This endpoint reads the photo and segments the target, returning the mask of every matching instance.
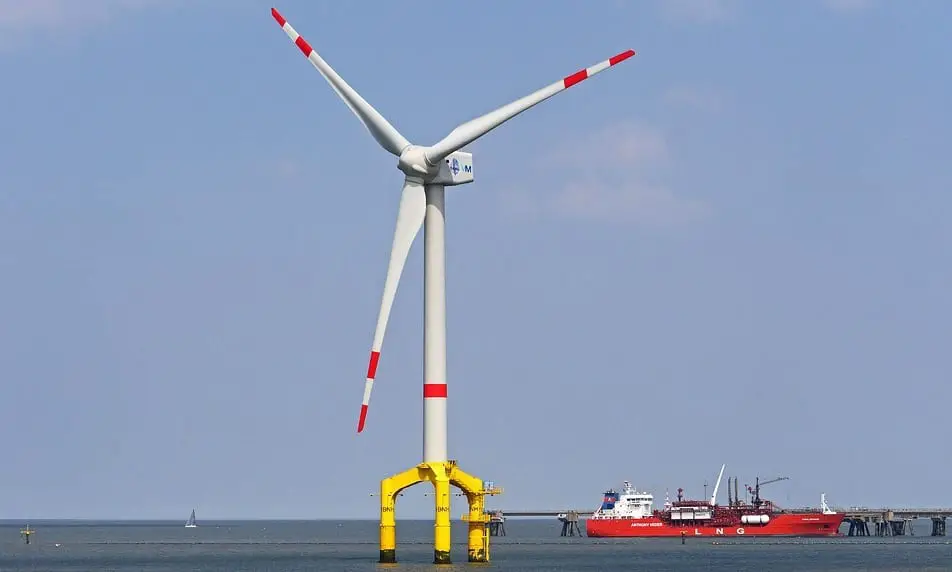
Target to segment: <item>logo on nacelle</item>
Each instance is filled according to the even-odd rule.
[[[458,174],[460,170],[460,165],[458,160],[455,156],[451,161],[450,165],[450,169],[454,176]]]

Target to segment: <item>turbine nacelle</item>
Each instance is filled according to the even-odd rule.
[[[474,182],[473,161],[472,154],[467,152],[459,151],[452,153],[439,165],[439,169],[437,174],[432,180],[428,180],[427,183],[438,184],[446,186],[453,186]]]
[[[467,152],[455,151],[435,165],[431,164],[426,155],[428,148],[415,145],[410,145],[401,152],[397,166],[406,176],[421,181],[425,184],[438,184],[446,186],[453,186],[469,183],[474,181],[472,154]]]

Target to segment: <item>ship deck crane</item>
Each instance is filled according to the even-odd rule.
[[[761,483],[758,476],[755,481],[755,485],[753,488],[748,484],[745,485],[749,493],[752,494],[752,503],[755,508],[759,508],[763,501],[760,498],[759,491],[761,486],[780,481],[789,480],[790,477],[782,476]]]

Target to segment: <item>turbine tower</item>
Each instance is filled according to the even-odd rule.
[[[498,494],[500,490],[464,472],[447,456],[447,393],[445,321],[445,187],[470,183],[474,180],[472,156],[462,148],[510,119],[562,91],[634,55],[632,49],[570,75],[535,92],[458,126],[439,142],[426,147],[412,144],[350,86],[335,71],[295,30],[275,8],[271,14],[291,40],[322,75],[380,145],[398,158],[397,167],[405,175],[383,294],[372,345],[357,429],[358,434],[365,428],[384,335],[399,281],[411,246],[420,229],[424,224],[424,417],[422,462],[408,470],[381,480],[380,563],[396,562],[395,499],[403,489],[424,481],[432,482],[435,489],[434,563],[450,563],[450,484],[459,487],[467,497],[470,512],[462,518],[469,523],[468,558],[470,562],[487,562],[489,558],[489,536],[486,531],[489,518],[485,513],[484,496]]]

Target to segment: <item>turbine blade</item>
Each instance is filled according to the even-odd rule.
[[[272,16],[313,65],[322,75],[340,97],[360,120],[375,139],[384,149],[397,156],[410,144],[387,120],[338,75],[335,71],[295,30],[276,9],[272,7]]]
[[[439,142],[427,148],[425,152],[427,160],[431,165],[436,165],[450,154],[482,136],[510,119],[562,91],[602,71],[635,55],[634,50],[628,50],[606,60],[568,76],[537,91],[501,107],[482,116],[463,123],[454,129]]]
[[[421,181],[407,178],[404,183],[383,294],[374,335],[358,424],[358,434],[364,429],[372,390],[386,327],[401,275],[412,244],[424,221],[426,209],[425,189]]]

